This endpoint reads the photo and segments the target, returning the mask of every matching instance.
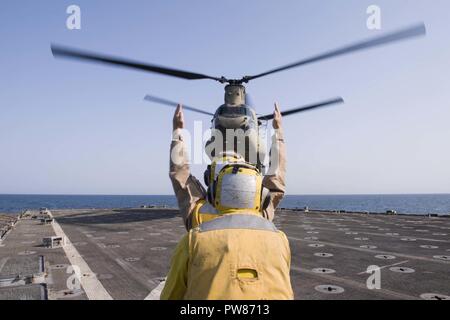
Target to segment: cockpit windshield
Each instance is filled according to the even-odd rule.
[[[219,115],[226,116],[252,116],[251,110],[248,107],[244,106],[230,107],[232,106],[221,106],[218,110],[217,114]]]

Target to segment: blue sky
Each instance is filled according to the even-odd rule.
[[[49,0],[45,1],[3,1],[0,13],[0,193],[105,194],[171,194],[171,186],[168,177],[168,164],[172,111],[143,101],[145,94],[149,93],[212,111],[223,102],[223,90],[218,83],[207,81],[189,81],[139,72],[54,59],[49,49],[53,42],[219,76],[237,77],[261,72],[348,43],[423,21],[428,29],[427,37],[331,60],[259,79],[246,86],[261,114],[271,112],[274,101],[279,101],[282,108],[290,108],[340,95],[347,104],[284,119],[288,156],[288,194],[440,193],[450,193],[450,81],[449,2],[445,0],[427,1],[325,1],[115,1]],[[366,8],[372,4],[380,5],[382,12],[382,31],[369,31],[366,27]],[[72,4],[80,5],[82,14],[82,30],[66,29],[66,8]],[[203,120],[206,128],[209,124],[208,117],[186,113],[187,128],[192,130],[194,120]],[[201,178],[204,167],[193,166],[193,172]]]

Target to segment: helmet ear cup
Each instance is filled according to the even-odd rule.
[[[215,185],[216,185],[215,181],[211,181],[213,182],[208,186],[207,195],[207,199],[209,203],[213,206],[215,206],[215,202],[214,204],[215,198]]]
[[[270,203],[270,192],[268,188],[263,187],[261,193],[261,211],[262,211],[266,210]]]
[[[206,186],[209,186],[210,181],[209,181],[210,179],[211,165],[208,165],[207,168],[204,173],[204,181]]]

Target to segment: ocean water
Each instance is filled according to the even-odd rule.
[[[402,214],[450,214],[450,194],[430,194],[418,195],[413,195],[287,195],[279,207],[289,208],[302,208],[307,206],[312,209],[381,212],[388,210],[394,210]],[[177,207],[175,196],[165,195],[127,195],[123,196],[117,195],[0,195],[0,213],[19,213],[26,209],[37,209],[41,207],[46,207],[50,209],[75,209],[98,208],[124,208],[139,207],[143,205],[165,205],[171,207]]]

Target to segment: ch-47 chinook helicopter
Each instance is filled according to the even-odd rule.
[[[225,102],[214,113],[184,105],[184,109],[207,115],[212,116],[212,129],[226,137],[225,131],[242,129],[247,132],[250,128],[250,134],[245,134],[245,141],[239,141],[223,139],[221,150],[228,151],[231,147],[235,152],[239,144],[245,145],[244,157],[248,160],[248,154],[258,154],[257,159],[253,163],[262,168],[266,147],[262,141],[259,130],[262,123],[272,119],[274,115],[257,115],[250,102],[244,84],[256,79],[282,71],[354,52],[379,46],[419,36],[426,35],[426,26],[422,23],[417,25],[386,34],[361,41],[308,58],[252,76],[245,76],[239,79],[229,79],[223,76],[217,77],[135,61],[127,59],[69,48],[57,45],[51,45],[53,56],[81,60],[140,70],[190,80],[196,80],[207,79],[216,81],[225,85]],[[282,116],[286,116],[335,104],[343,103],[343,99],[339,97],[280,112]],[[147,95],[145,100],[174,107],[178,106],[175,102],[153,96]],[[211,139],[206,144],[207,148],[217,142],[216,136],[212,135]],[[217,146],[209,149],[213,150],[208,156],[213,157]]]

